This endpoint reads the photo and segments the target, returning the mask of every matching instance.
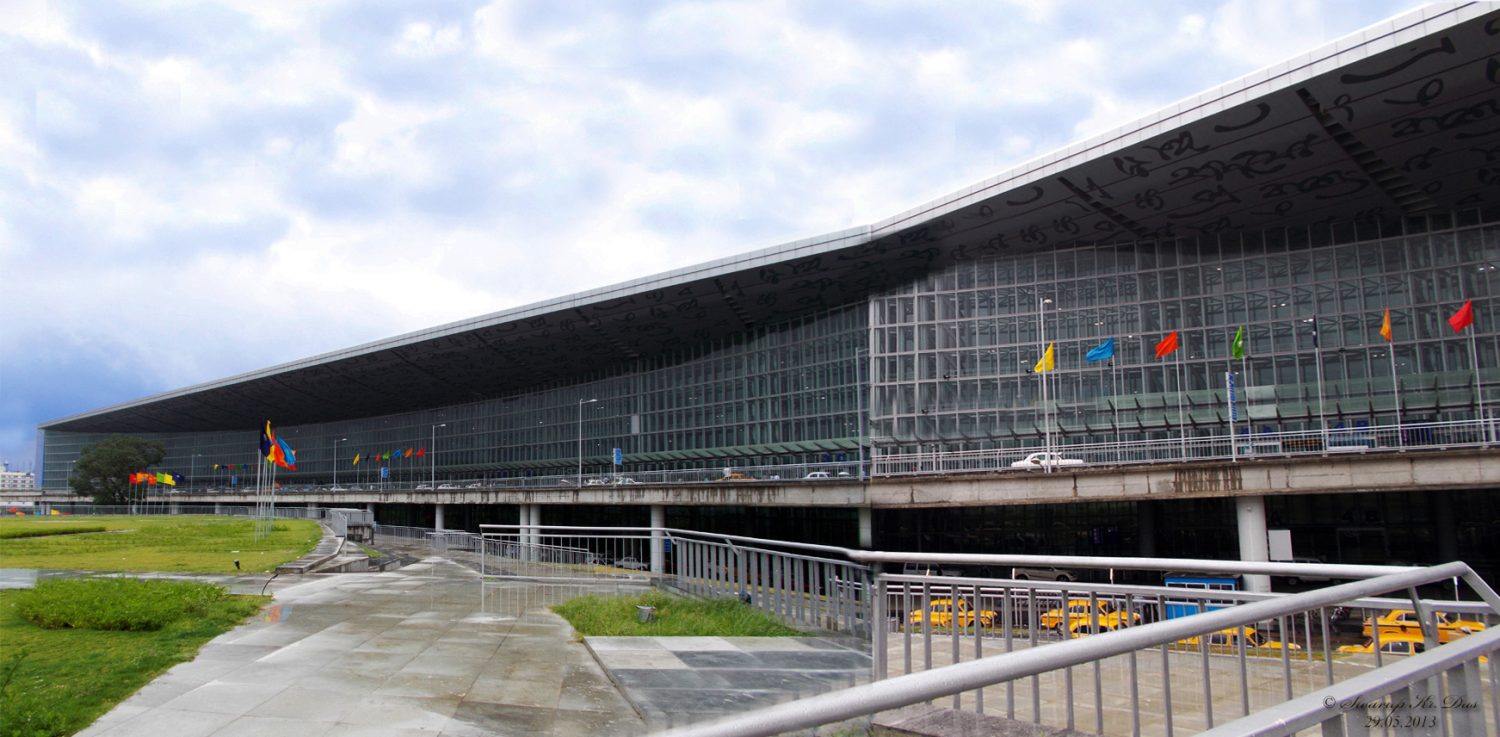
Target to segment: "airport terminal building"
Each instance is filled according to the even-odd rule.
[[[371,485],[572,483],[690,469],[746,474],[757,483],[778,482],[758,467],[816,467],[861,483],[886,458],[984,451],[1181,441],[1233,435],[1250,451],[1257,435],[1484,420],[1500,406],[1500,56],[1500,5],[1456,2],[1409,13],[877,223],[387,339],[41,424],[43,489],[60,491],[82,447],[116,432],[163,440],[166,470],[220,490],[245,483],[267,418],[296,450],[296,470],[279,476],[285,485]],[[1227,498],[1178,502],[936,505],[875,510],[875,543],[888,548],[1071,554],[1156,554],[1213,557],[1233,547],[1234,510]],[[1298,494],[1270,499],[1267,514],[1292,530],[1300,549],[1343,563],[1413,560],[1440,547],[1479,566],[1500,547],[1494,489],[1444,492]],[[851,509],[695,505],[667,511],[685,526],[795,530],[809,538],[849,543]],[[549,521],[643,520],[623,506],[548,511]],[[514,510],[449,510],[451,526],[514,520]],[[1456,331],[1450,319],[1468,302],[1473,322]],[[419,504],[379,513],[420,519]]]

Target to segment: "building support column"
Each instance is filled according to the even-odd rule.
[[[374,523],[375,513],[375,503],[371,502],[366,504],[366,510],[370,517],[372,523]]]
[[[1137,501],[1136,505],[1137,527],[1137,555],[1141,557],[1156,557],[1156,525],[1158,510],[1158,505],[1151,501]]]
[[[172,501],[169,505],[169,514],[176,515],[181,513],[180,507],[180,503],[176,501]]]
[[[1459,560],[1457,530],[1454,513],[1453,496],[1454,492],[1448,491],[1431,491],[1433,524],[1433,529],[1438,557],[1437,564]]]
[[[664,529],[665,521],[665,505],[650,505],[651,544],[650,549],[650,570],[652,574],[660,576],[664,573],[665,559],[664,541],[665,537]]]
[[[539,504],[531,504],[528,524],[530,525],[529,534],[529,543],[533,546],[540,546],[542,543],[542,537],[540,527],[542,523],[542,506]]]
[[[218,502],[214,502],[214,514],[218,515],[222,514],[222,503]]]
[[[1269,560],[1267,524],[1265,510],[1265,501],[1263,496],[1246,496],[1234,498],[1236,513],[1241,561],[1264,562]],[[1243,578],[1246,590],[1253,592],[1267,592],[1271,590],[1269,576],[1262,574],[1245,574]]]
[[[858,547],[866,550],[873,549],[873,509],[867,506],[858,508]]]
[[[441,503],[438,503],[434,505],[435,516],[434,527],[437,530],[441,530],[445,529],[445,522],[444,518],[445,512],[445,505]]]

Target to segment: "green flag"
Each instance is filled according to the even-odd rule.
[[[1234,359],[1245,359],[1244,334],[1244,327],[1240,326],[1233,339],[1231,345],[1231,354]]]

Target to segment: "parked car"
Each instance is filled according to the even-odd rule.
[[[740,472],[727,470],[721,480],[736,481],[748,481],[755,480],[750,476]]]
[[[610,479],[601,477],[599,478],[589,478],[585,483],[586,486],[607,486],[611,484]]]
[[[615,560],[613,564],[615,567],[633,570],[645,570],[649,567],[633,556],[627,556]]]
[[[1293,643],[1284,643],[1264,637],[1252,627],[1244,626],[1227,628],[1207,634],[1207,644],[1212,651],[1238,650],[1240,638],[1243,638],[1246,649],[1251,650],[1298,651],[1302,649],[1300,645]],[[1193,648],[1199,647],[1200,638],[1195,636],[1176,641],[1176,645]]]
[[[1377,619],[1382,641],[1400,635],[1422,635],[1420,622],[1414,610],[1399,609],[1386,612]],[[1469,634],[1486,630],[1486,624],[1472,620],[1463,620],[1444,612],[1435,612],[1439,643],[1444,644]],[[1370,618],[1365,618],[1361,634],[1368,638],[1374,638]]]
[[[327,488],[327,492],[345,492],[350,490],[346,488],[339,486],[331,486]]]
[[[958,577],[964,573],[960,567],[953,565],[941,565],[933,563],[909,563],[903,565],[902,575],[931,576],[940,576]]]
[[[1141,618],[1137,612],[1128,614],[1117,609],[1112,602],[1105,600],[1094,600],[1092,608],[1088,599],[1069,599],[1065,618],[1062,607],[1050,609],[1041,615],[1040,623],[1043,628],[1054,630],[1061,634],[1076,636],[1109,631],[1125,626],[1140,624]]]
[[[1325,582],[1331,580],[1327,577],[1314,575],[1299,574],[1299,575],[1286,576],[1282,577],[1285,582],[1290,585],[1297,585],[1303,582]],[[1308,564],[1323,564],[1325,560],[1315,557],[1295,557],[1289,560],[1276,562],[1286,562]]]
[[[1419,634],[1393,633],[1388,635],[1382,632],[1382,639],[1380,645],[1380,652],[1384,654],[1397,655],[1412,655],[1424,652],[1426,648],[1425,638]],[[1363,644],[1355,645],[1345,645],[1337,648],[1337,652],[1348,654],[1373,654],[1375,650],[1375,644],[1373,639],[1368,639]]]
[[[806,479],[826,479],[831,478],[830,472],[824,471],[813,471],[808,473],[803,477]]]
[[[1017,469],[1038,470],[1049,468],[1076,467],[1085,465],[1084,461],[1080,459],[1065,458],[1059,453],[1052,453],[1041,452],[1029,454],[1026,458],[1012,463],[1011,468]]]
[[[925,612],[920,608],[909,611],[908,622],[915,626],[927,621],[934,627],[944,627],[953,626],[956,620],[958,627],[965,628],[972,626],[976,617],[976,614],[965,599],[957,599],[956,611],[952,599],[931,599]],[[990,610],[978,610],[977,615],[980,626],[991,629],[999,619],[998,613]]]
[[[469,489],[480,489],[484,488],[484,484],[480,482],[474,482],[466,485],[464,488]]]
[[[425,484],[420,484],[416,486],[416,490],[433,490],[432,485],[423,483]]]
[[[455,490],[461,488],[457,485],[452,483],[443,483],[438,486],[437,489],[442,490]]]
[[[620,476],[615,478],[612,482],[616,485],[629,485],[638,483],[633,478]]]
[[[1050,567],[1012,567],[1011,578],[1015,580],[1040,580],[1064,582],[1070,583],[1077,580],[1076,574],[1067,570]]]

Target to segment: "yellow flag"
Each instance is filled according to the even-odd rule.
[[[356,467],[359,461],[360,461],[361,455],[360,453],[356,453],[356,455],[353,459],[353,461],[352,465],[356,465]]]
[[[1383,321],[1380,328],[1379,333],[1388,343],[1393,341],[1393,335],[1388,307],[1384,312]]]
[[[1033,369],[1034,373],[1043,373],[1055,369],[1055,363],[1054,344],[1049,344],[1043,355],[1035,365]]]

